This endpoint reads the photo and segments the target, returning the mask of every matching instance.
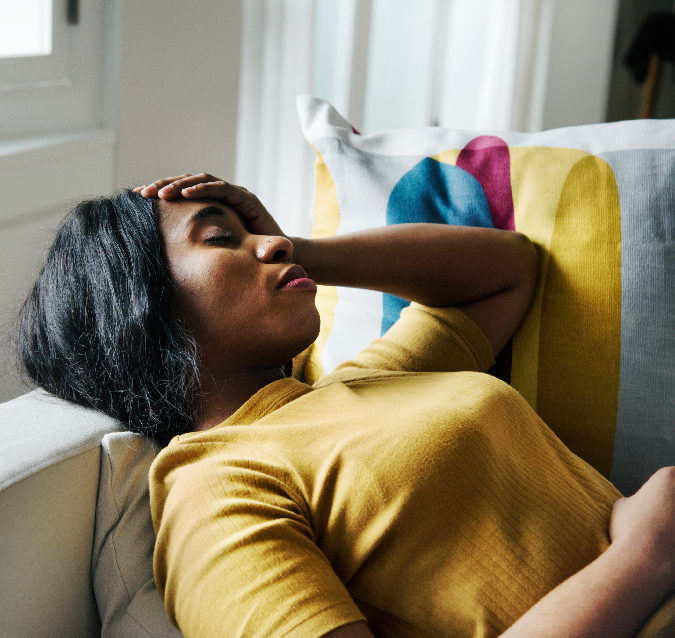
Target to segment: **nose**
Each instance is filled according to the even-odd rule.
[[[285,237],[281,236],[259,236],[256,250],[256,254],[259,260],[266,263],[276,263],[289,261],[293,252],[293,243]]]

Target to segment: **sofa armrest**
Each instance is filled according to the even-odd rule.
[[[100,449],[95,448],[64,460],[30,476],[0,492],[0,510],[2,514],[0,526],[0,589],[3,593],[0,605],[0,625],[7,636],[38,638],[76,636],[98,636],[100,623],[91,584],[90,567],[100,456]]]
[[[100,623],[91,583],[91,563],[101,451],[100,442],[106,433],[123,429],[121,424],[100,413],[75,406],[37,390],[0,406],[0,563],[0,623],[4,635],[30,638],[78,636],[98,636]]]

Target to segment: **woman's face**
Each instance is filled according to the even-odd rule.
[[[290,279],[303,276],[290,261],[293,249],[291,242],[283,237],[250,234],[238,214],[223,204],[214,201],[177,199],[170,201],[157,200],[160,213],[160,233],[167,263],[178,289],[174,306],[177,316],[192,333],[202,349],[202,362],[208,371],[216,375],[280,367],[313,342],[319,332],[319,317],[314,302],[316,288],[311,281],[300,281],[294,286],[283,285]]]

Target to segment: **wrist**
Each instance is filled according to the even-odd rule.
[[[307,262],[308,245],[311,240],[300,237],[287,237],[293,245],[293,252],[291,256],[292,262],[301,266],[307,271],[309,272],[310,266]]]
[[[637,540],[621,542],[614,541],[603,556],[620,564],[622,569],[629,571],[635,581],[644,581],[654,592],[656,596],[660,591],[664,596],[675,590],[675,557],[671,556],[671,552],[664,552],[659,543],[646,534]]]

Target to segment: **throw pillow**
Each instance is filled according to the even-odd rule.
[[[530,134],[472,132],[438,128],[402,129],[361,136],[325,101],[302,95],[297,103],[304,134],[317,153],[314,237],[329,236],[395,223],[413,221],[488,226],[523,232],[533,240],[540,253],[540,279],[533,303],[512,342],[506,377],[569,448],[611,479],[624,494],[632,493],[660,466],[675,464],[675,435],[670,427],[675,409],[675,365],[675,331],[672,324],[675,305],[675,124],[671,121],[638,121],[582,126]],[[406,302],[373,291],[321,287],[316,299],[323,325],[318,340],[305,355],[304,375],[311,382],[357,352],[391,325]]]

